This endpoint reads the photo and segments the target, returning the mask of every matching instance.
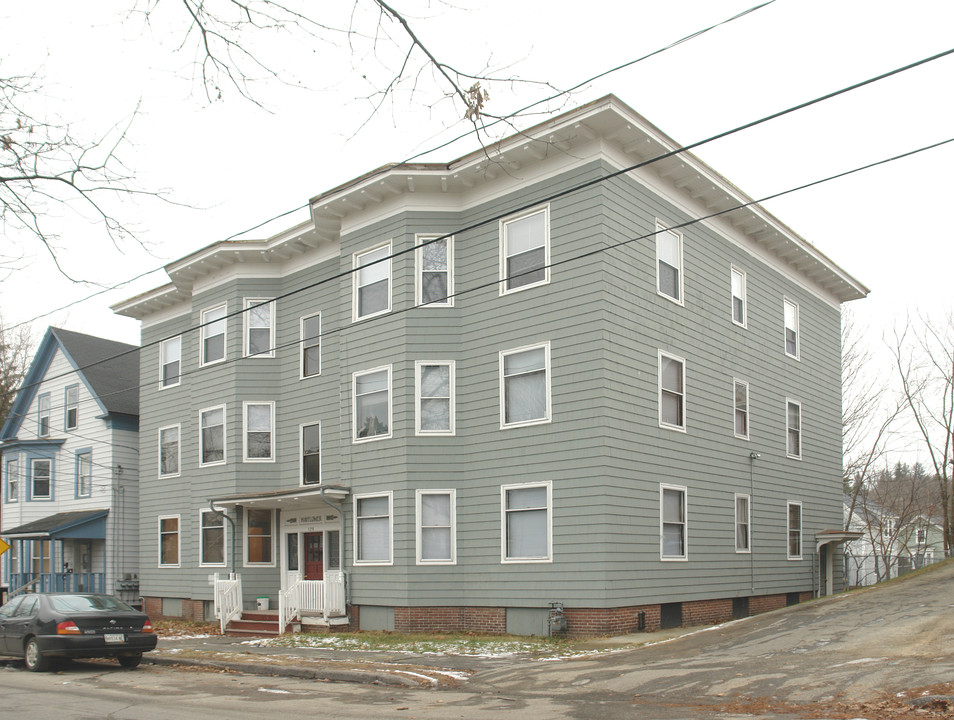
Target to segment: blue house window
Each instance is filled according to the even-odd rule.
[[[77,428],[78,424],[79,387],[79,385],[73,385],[66,388],[65,393],[65,428],[69,430]]]
[[[78,452],[76,458],[76,496],[79,498],[90,497],[92,493],[92,460],[90,451]]]
[[[49,459],[33,459],[31,462],[31,474],[30,497],[34,500],[48,500],[52,499],[52,461]]]
[[[39,437],[47,437],[50,433],[50,396],[48,393],[38,396],[37,404],[38,409],[37,426],[37,433]]]

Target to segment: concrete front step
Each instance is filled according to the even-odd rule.
[[[279,635],[279,626],[277,613],[259,612],[243,612],[241,618],[232,621],[226,629],[225,634],[231,636],[261,636],[266,637]],[[286,626],[285,632],[293,632],[292,624]]]

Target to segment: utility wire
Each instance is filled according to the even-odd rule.
[[[638,236],[617,241],[543,266],[548,270],[595,256],[602,253],[655,237],[660,232],[686,228],[736,211],[842,178],[883,165],[935,149],[954,142],[954,137],[924,146],[797,186],[738,204],[734,206],[676,224],[668,225],[664,230],[654,230]],[[411,305],[323,332],[315,337],[322,339],[359,326],[394,317],[419,308],[428,306],[433,303],[421,303]],[[535,268],[504,278],[485,282],[448,295],[447,299],[459,297],[497,286],[512,279],[536,272],[543,268]],[[212,367],[220,367],[251,359],[258,360],[257,356],[242,355],[217,363]],[[299,338],[293,341],[273,346],[268,352],[301,345],[303,339]],[[204,366],[180,373],[180,379],[204,372],[209,366]],[[155,380],[114,392],[118,393],[154,384]],[[114,393],[104,393],[99,397],[106,397]]]
[[[578,83],[566,90],[535,102],[476,128],[470,130],[450,140],[405,158],[399,165],[409,163],[416,159],[444,148],[481,131],[512,119],[533,108],[569,94],[596,80],[639,63],[743,17],[777,1],[769,0],[743,11],[727,19],[685,36],[661,48],[602,72]],[[90,295],[11,326],[6,330],[12,330],[40,319],[82,303],[108,292],[127,285],[139,279],[164,269],[167,263],[144,272],[132,278],[99,290]],[[235,233],[217,242],[225,242],[249,233],[281,218],[306,208],[311,204],[305,204],[285,211],[244,230]],[[375,177],[387,170],[381,169],[369,177]]]

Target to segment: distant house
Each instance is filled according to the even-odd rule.
[[[849,529],[860,532],[863,536],[844,544],[846,582],[853,587],[869,585],[896,577],[944,559],[943,525],[938,521],[922,514],[902,517],[869,500],[855,506],[850,518]],[[849,502],[845,500],[845,513],[847,519]]]
[[[138,598],[138,347],[57,328],[48,328],[0,432],[0,461],[2,469],[2,509],[0,535],[12,548],[0,557],[4,583],[11,592],[76,590],[106,592],[134,601]]]
[[[451,162],[388,165],[311,199],[310,220],[267,239],[216,242],[166,266],[171,282],[113,307],[142,322],[141,479],[142,591],[150,614],[210,618],[214,605],[252,609],[262,597],[288,614],[366,629],[499,631],[546,634],[551,603],[562,603],[569,633],[605,633],[718,620],[774,608],[841,587],[841,479],[840,307],[868,290],[826,256],[615,97],[609,96]]]

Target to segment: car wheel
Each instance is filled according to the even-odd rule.
[[[118,656],[118,663],[124,668],[131,669],[135,668],[140,665],[142,658],[142,653],[132,655]]]
[[[32,672],[39,672],[47,670],[50,665],[50,659],[44,656],[39,647],[36,638],[30,638],[27,642],[24,652],[24,660],[27,669]]]

